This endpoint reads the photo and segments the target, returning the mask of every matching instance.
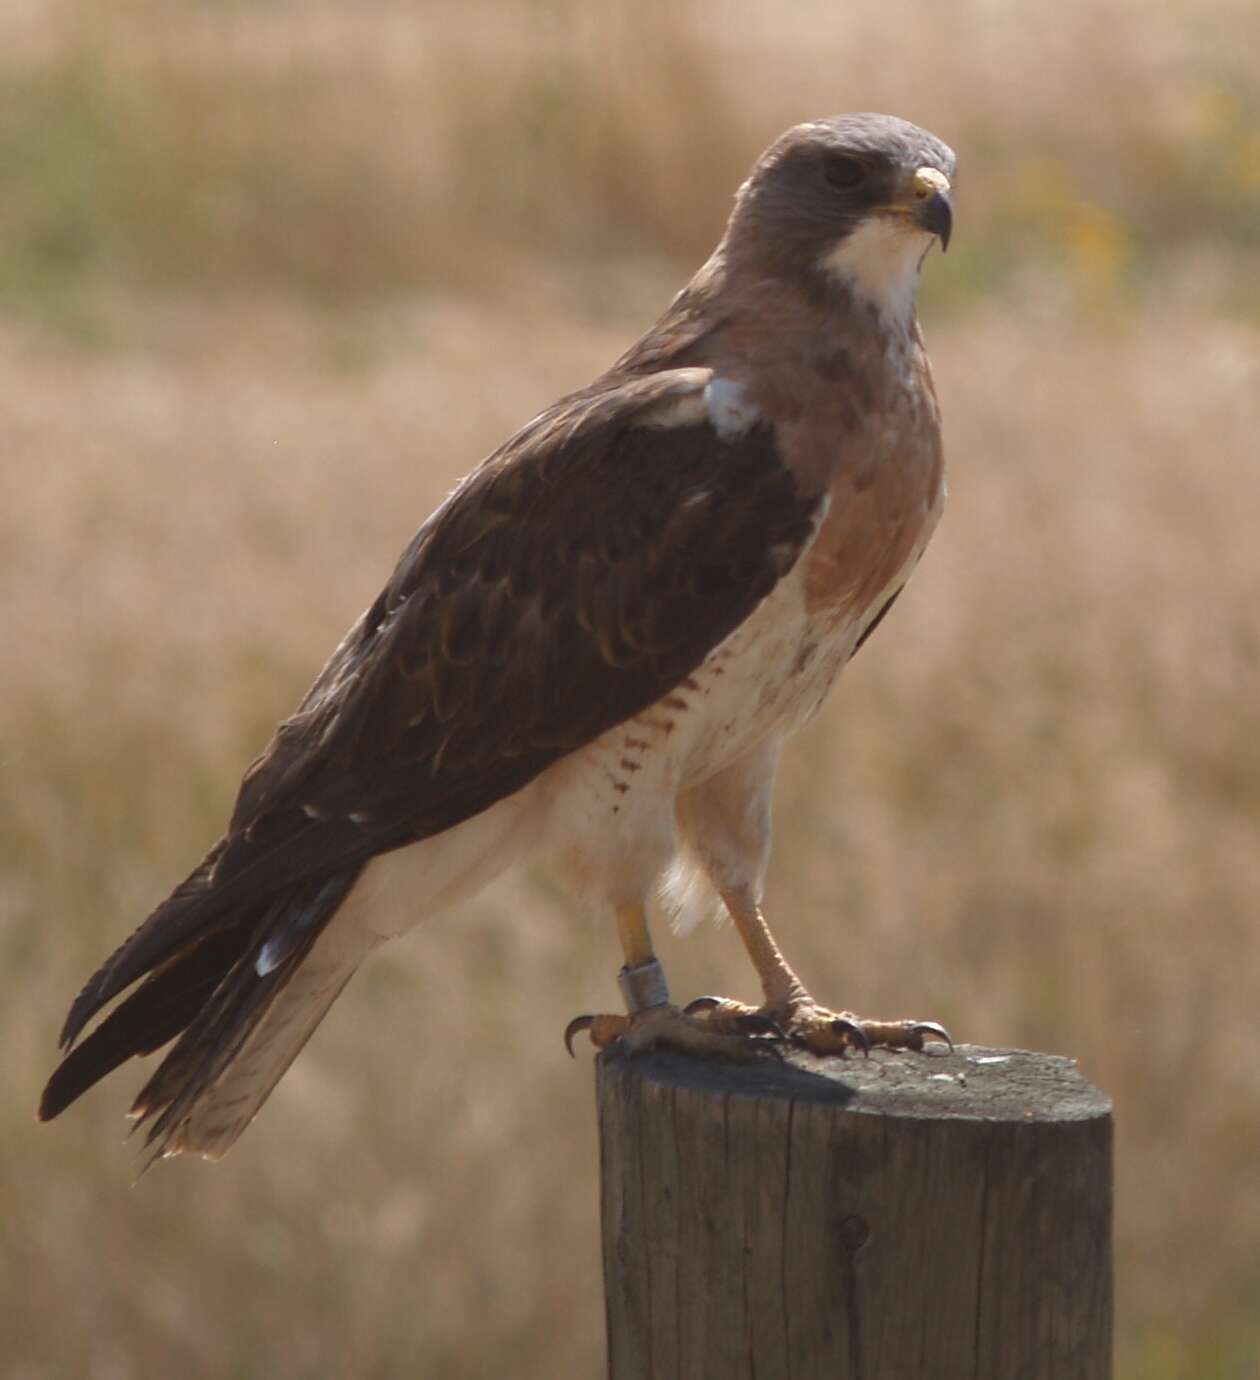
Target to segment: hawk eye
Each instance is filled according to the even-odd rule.
[[[849,190],[855,188],[866,176],[866,167],[858,158],[844,155],[834,155],[828,159],[824,167],[824,176],[830,185],[841,190]]]

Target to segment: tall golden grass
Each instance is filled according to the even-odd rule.
[[[3,1125],[0,1332],[5,1377],[508,1375],[526,1380],[599,1373],[602,1340],[589,1071],[565,1059],[558,1034],[571,1013],[615,1002],[616,943],[539,874],[516,877],[376,960],[350,989],[247,1137],[220,1166],[162,1165],[133,1190],[118,1118],[136,1078],[122,1073],[51,1129],[31,1120],[65,1004],[87,972],[217,834],[242,769],[452,480],[546,401],[592,376],[646,324],[712,239],[746,163],[782,124],[837,108],[894,108],[949,137],[964,158],[958,251],[930,263],[926,320],[947,417],[952,503],[918,579],[786,763],[770,900],[784,944],[822,997],[873,1011],[922,1010],[967,1039],[1071,1052],[1117,1100],[1120,1375],[1128,1380],[1240,1380],[1260,1367],[1260,1088],[1251,1019],[1259,989],[1260,567],[1252,534],[1260,504],[1260,316],[1253,276],[1260,160],[1245,84],[1260,20],[1246,5],[1067,4],[1050,13],[988,5],[731,6],[284,4],[189,7],[132,3],[9,7],[0,18],[8,178],[0,204],[0,376],[4,445],[0,803]],[[661,943],[677,992],[752,990],[734,935],[719,931]]]

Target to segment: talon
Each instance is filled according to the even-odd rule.
[[[573,1018],[566,1027],[564,1033],[564,1043],[570,1057],[576,1057],[572,1047],[572,1041],[575,1035],[583,1031],[589,1031],[597,1018],[589,1013]]]
[[[831,1031],[838,1035],[843,1035],[861,1050],[864,1057],[869,1057],[871,1046],[871,1041],[865,1030],[860,1023],[855,1020],[845,1017],[837,1016],[832,1019],[830,1026]]]
[[[769,1016],[759,1013],[750,1013],[733,1018],[733,1024],[741,1030],[751,1035],[771,1037],[767,1043],[787,1042],[789,1037],[779,1022]]]
[[[683,1008],[683,1014],[690,1016],[699,1012],[713,1010],[723,1004],[723,999],[710,995],[703,995],[694,999]]]
[[[954,1042],[946,1029],[938,1023],[929,1021],[917,1021],[910,1024],[909,1035],[909,1047],[916,1051],[923,1051],[924,1037],[929,1036],[947,1045],[950,1053],[954,1053]]]

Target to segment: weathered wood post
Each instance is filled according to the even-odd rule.
[[[611,1380],[1036,1380],[1107,1380],[1111,1373],[1111,1114],[1109,1101],[1060,1056],[963,1046],[941,1058],[888,1053],[829,1062],[794,1053],[787,1063],[731,1067],[656,1053],[630,1060],[611,1052],[598,1059],[603,1244]]]

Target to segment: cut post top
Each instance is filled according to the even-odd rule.
[[[1111,1100],[1082,1076],[1073,1058],[1021,1050],[959,1044],[951,1054],[941,1046],[929,1046],[928,1053],[873,1051],[869,1057],[822,1058],[794,1049],[780,1062],[768,1054],[762,1063],[738,1065],[684,1058],[664,1051],[637,1055],[632,1063],[614,1049],[600,1056],[606,1073],[631,1072],[647,1082],[721,1096],[837,1104],[852,1113],[902,1116],[930,1120],[969,1120],[1008,1123],[1084,1121],[1111,1115]]]

